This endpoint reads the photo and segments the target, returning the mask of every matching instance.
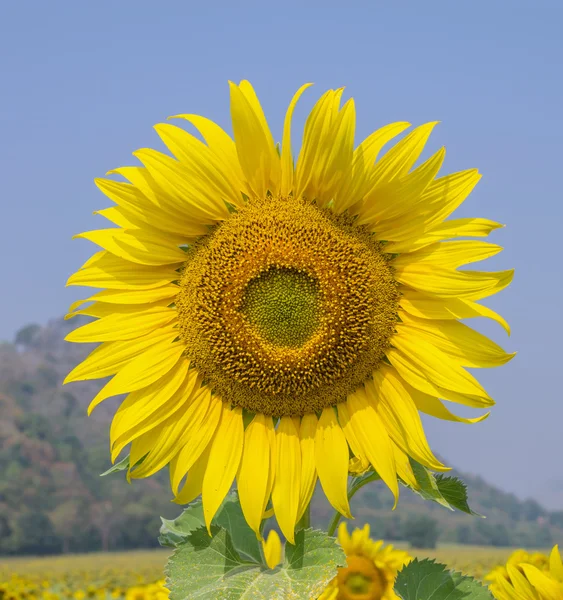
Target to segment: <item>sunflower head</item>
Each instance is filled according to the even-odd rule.
[[[196,129],[200,137],[168,122],[154,127],[171,155],[144,148],[133,153],[143,166],[115,168],[112,179],[98,179],[97,185],[115,204],[97,212],[115,226],[78,235],[101,247],[67,282],[103,290],[73,304],[68,317],[87,315],[96,319],[68,334],[67,341],[101,344],[67,376],[66,381],[112,377],[91,402],[89,411],[110,396],[126,394],[110,429],[112,461],[130,444],[129,478],[148,477],[168,465],[175,502],[188,503],[201,494],[207,527],[236,478],[243,514],[258,537],[270,504],[286,539],[293,543],[295,525],[308,506],[318,479],[334,508],[351,518],[347,489],[348,474],[376,470],[398,501],[399,481],[417,487],[410,458],[435,471],[449,470],[431,453],[418,411],[446,420],[475,423],[488,415],[465,419],[453,415],[442,399],[482,409],[494,403],[467,368],[498,366],[512,358],[497,345],[459,321],[482,315],[509,329],[503,318],[476,302],[508,286],[512,271],[484,272],[458,268],[500,252],[500,246],[467,238],[484,237],[501,225],[485,219],[448,219],[481,178],[475,169],[436,178],[445,156],[443,148],[421,164],[416,164],[436,123],[417,126],[384,154],[383,147],[410,126],[402,121],[381,127],[355,147],[355,106],[352,99],[341,105],[343,89],[326,91],[314,106],[306,122],[301,148],[295,161],[290,138],[293,109],[307,85],[298,90],[288,107],[279,150],[251,84],[230,84],[233,136],[206,118],[191,114],[177,115]]]
[[[509,558],[506,564],[496,567],[483,578],[489,582],[489,588],[495,599],[500,600],[512,600],[517,597],[533,598],[537,600],[557,600],[563,597],[563,565],[557,544],[555,545],[549,556],[541,553],[530,554],[523,550],[517,550]]]
[[[370,529],[367,523],[362,529],[356,528],[349,536],[346,523],[341,523],[338,532],[338,540],[346,554],[347,566],[339,569],[337,574],[318,600],[398,600],[393,588],[397,572],[412,559],[407,552],[396,550],[390,545],[384,546],[383,541],[374,541],[369,538]]]

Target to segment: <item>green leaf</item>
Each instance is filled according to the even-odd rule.
[[[429,559],[421,560],[415,559],[398,573],[394,589],[396,593],[403,600],[493,600],[489,590],[476,580],[468,576],[446,570],[446,566]]]
[[[130,456],[128,455],[99,476],[106,476],[110,474],[129,469],[130,461]],[[146,455],[145,455],[135,463],[135,467],[141,464],[145,459]]]
[[[204,528],[193,531],[182,544],[177,547],[166,568],[167,586],[171,591],[169,600],[240,600],[292,600],[316,598],[335,575],[337,567],[345,563],[345,555],[334,539],[322,532],[309,529],[297,532],[295,546],[287,545],[284,562],[274,570],[268,569],[265,565],[247,561],[237,552],[230,534],[226,529],[213,525],[211,538]]]
[[[184,542],[187,536],[195,530],[204,526],[204,520],[202,502],[199,500],[190,504],[176,519],[172,520],[161,518],[162,523],[158,540],[162,546],[175,547]]]
[[[128,470],[129,466],[130,459],[128,454],[127,456],[104,472],[99,476],[102,477],[107,476],[107,475],[121,471]]]
[[[463,512],[483,518],[486,518],[484,516],[474,511],[469,507],[468,502],[467,487],[465,483],[457,477],[445,476],[439,473],[436,477],[436,483],[443,498],[452,506]]]
[[[436,476],[424,466],[410,458],[410,463],[416,479],[420,487],[419,489],[409,488],[424,499],[433,501],[453,511],[455,508],[466,513],[481,517],[483,516],[471,510],[467,501],[467,487],[459,478],[440,475]]]
[[[246,522],[236,493],[230,493],[226,497],[213,520],[213,524],[223,527],[229,531],[233,545],[242,556],[255,562],[261,562],[261,554],[260,545],[255,535]],[[192,532],[205,524],[202,505],[199,500],[189,505],[176,520],[169,520],[161,518],[162,524],[160,531],[159,541],[161,545],[175,547],[184,542]]]

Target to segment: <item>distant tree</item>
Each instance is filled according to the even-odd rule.
[[[52,523],[49,518],[45,513],[39,511],[29,512],[21,513],[16,521],[16,526],[13,535],[13,544],[18,553],[41,555],[59,552],[62,546],[60,538],[57,536]]]
[[[15,345],[27,350],[28,349],[33,346],[33,343],[38,333],[41,329],[40,325],[36,324],[29,324],[18,330],[15,336],[14,341]]]
[[[456,539],[458,543],[463,544],[471,544],[471,528],[467,525],[459,525],[456,529]]]
[[[560,528],[563,529],[563,511],[553,511],[549,516],[549,522],[550,524]]]
[[[537,501],[530,499],[523,502],[523,518],[528,521],[537,521],[538,517],[542,516],[546,516],[546,512],[543,508]]]
[[[409,542],[413,548],[435,548],[438,537],[438,532],[437,521],[430,517],[423,515],[411,515],[405,520],[403,531],[403,538]]]

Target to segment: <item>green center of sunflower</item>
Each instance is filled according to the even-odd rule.
[[[346,580],[345,584],[348,588],[353,594],[365,594],[369,591],[372,582],[371,578],[367,577],[361,573],[352,573]]]
[[[298,347],[303,345],[320,326],[320,296],[318,282],[309,275],[290,268],[272,267],[249,281],[243,296],[240,310],[256,328],[263,339],[277,346],[288,347]]]
[[[223,400],[253,412],[276,416],[297,416],[318,411],[342,401],[368,379],[384,357],[397,323],[398,290],[388,260],[379,243],[350,217],[338,216],[305,200],[288,197],[250,201],[190,248],[176,299],[179,333],[186,347],[186,356],[208,384]]]

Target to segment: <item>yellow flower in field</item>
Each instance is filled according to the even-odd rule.
[[[496,567],[483,579],[490,582],[489,588],[494,597],[498,600],[563,600],[563,565],[557,544],[552,549],[549,557],[539,553],[529,554],[522,550],[517,551],[511,555],[505,566]]]
[[[254,89],[245,81],[230,85],[234,140],[213,122],[196,115],[179,115],[197,129],[206,143],[178,127],[162,123],[155,128],[175,158],[147,148],[134,153],[144,166],[112,170],[129,182],[101,179],[96,184],[116,205],[98,212],[118,227],[79,234],[103,248],[70,277],[68,284],[106,289],[72,305],[69,316],[81,314],[97,318],[67,335],[67,341],[102,344],[68,375],[65,382],[114,376],[93,399],[89,411],[110,396],[129,393],[113,419],[110,434],[113,460],[131,443],[129,478],[148,477],[168,465],[176,503],[185,504],[202,495],[207,527],[236,477],[243,513],[256,535],[270,499],[282,533],[293,544],[295,525],[311,500],[317,477],[334,508],[350,518],[347,485],[350,451],[355,458],[353,472],[371,464],[398,500],[398,478],[416,486],[408,456],[436,471],[448,470],[430,451],[418,411],[446,420],[476,422],[488,416],[465,420],[450,413],[440,398],[480,409],[495,404],[466,367],[492,367],[506,363],[512,355],[458,320],[484,315],[509,328],[503,318],[476,302],[507,287],[513,272],[458,271],[458,267],[498,254],[500,246],[476,240],[443,241],[458,237],[484,237],[502,225],[485,219],[447,219],[465,199],[481,177],[475,168],[435,179],[445,157],[443,148],[414,169],[435,123],[418,126],[375,162],[384,145],[408,128],[409,123],[394,123],[377,130],[354,149],[355,110],[353,99],[340,106],[342,89],[326,91],[309,114],[297,163],[292,157],[290,133],[294,105],[307,86],[300,88],[291,102],[284,123],[281,150],[277,148]]]
[[[399,600],[393,589],[395,579],[398,572],[402,567],[410,562],[413,558],[406,552],[394,549],[391,545],[383,546],[382,539],[376,542],[370,539],[369,534],[370,530],[369,525],[365,525],[363,529],[355,529],[350,537],[345,523],[340,523],[338,538],[347,556],[347,567],[339,569],[337,574],[318,600]]]

